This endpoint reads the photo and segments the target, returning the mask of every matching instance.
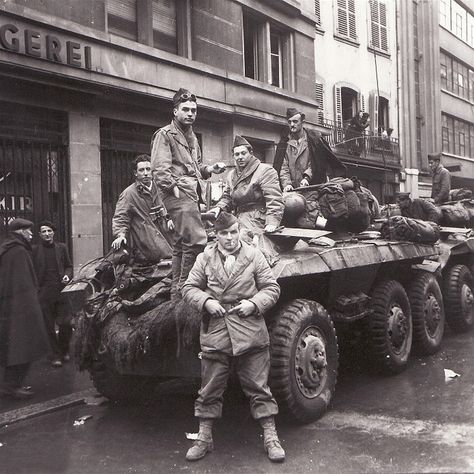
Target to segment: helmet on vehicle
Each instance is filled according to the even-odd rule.
[[[284,193],[283,198],[285,207],[284,208],[284,214],[283,219],[286,221],[294,222],[303,214],[306,208],[306,201],[303,195],[295,192]]]

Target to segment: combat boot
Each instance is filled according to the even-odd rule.
[[[264,431],[264,446],[267,453],[269,459],[273,462],[283,462],[285,459],[285,452],[283,449],[279,440],[275,425],[274,417],[270,416],[270,417],[261,418],[259,421]]]
[[[186,456],[186,461],[196,461],[203,458],[207,453],[212,451],[213,449],[212,431],[213,419],[207,419],[201,418],[199,421],[199,431],[198,436],[192,447],[187,451]]]

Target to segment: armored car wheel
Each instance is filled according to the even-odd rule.
[[[157,382],[152,377],[133,375],[122,375],[107,366],[100,360],[96,360],[89,369],[90,375],[94,386],[100,394],[112,401],[124,403],[140,400],[150,397]]]
[[[377,285],[372,294],[372,308],[373,312],[369,319],[369,333],[372,356],[378,370],[385,373],[394,374],[402,372],[406,367],[411,350],[413,331],[410,304],[406,293],[403,287],[399,282],[392,280],[386,280]]]
[[[338,349],[336,333],[332,322],[327,312],[320,304],[310,300],[302,299],[297,299],[280,308],[276,315],[271,330],[271,361],[270,384],[272,391],[278,402],[280,407],[290,418],[300,422],[308,422],[316,420],[325,413],[334,393],[337,378],[338,360]]]
[[[418,353],[425,355],[433,354],[439,350],[444,333],[445,321],[445,315],[441,290],[435,276],[429,273],[418,273],[409,284],[408,293],[411,309],[413,325],[413,337],[415,349]]]
[[[449,327],[455,332],[466,332],[472,329],[474,325],[474,283],[472,274],[468,267],[461,264],[457,264],[446,270],[444,277],[443,294],[445,299],[446,317]]]

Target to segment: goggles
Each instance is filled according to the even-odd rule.
[[[184,93],[179,96],[178,96],[174,102],[174,105],[176,105],[182,102],[191,101],[197,102],[196,95],[192,93]]]

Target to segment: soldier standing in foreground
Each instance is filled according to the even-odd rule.
[[[235,364],[237,374],[244,392],[250,399],[250,407],[253,418],[259,421],[264,431],[264,445],[270,461],[281,462],[286,458],[275,428],[274,415],[278,414],[278,406],[267,384],[270,367],[269,336],[263,314],[277,302],[280,294],[280,288],[260,250],[241,241],[239,237],[239,224],[236,217],[222,210],[215,223],[217,242],[209,245],[198,257],[182,290],[185,302],[203,312],[200,337],[202,355],[201,368],[202,384],[195,405],[195,415],[199,420],[199,435],[193,446],[187,451],[186,460],[197,461],[213,450],[212,428],[214,420],[221,417],[223,397],[229,375],[231,363]]]

